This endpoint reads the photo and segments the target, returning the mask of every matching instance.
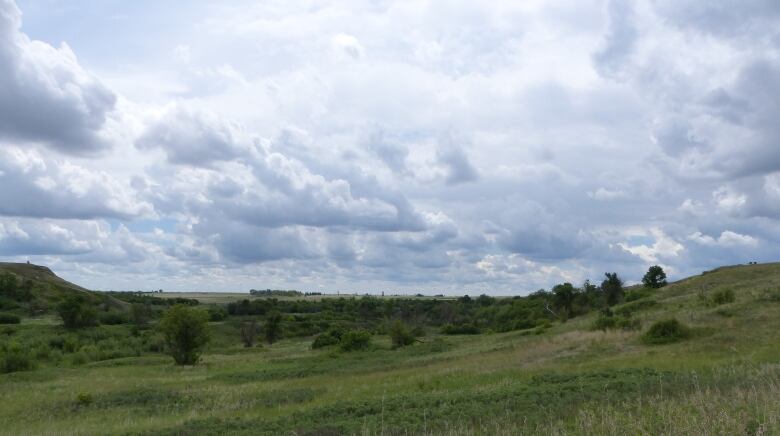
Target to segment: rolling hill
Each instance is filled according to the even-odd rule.
[[[233,320],[210,322],[212,338],[200,364],[190,367],[174,367],[169,358],[145,342],[153,345],[154,328],[134,336],[122,325],[102,326],[80,332],[66,332],[56,325],[23,324],[0,341],[27,341],[34,353],[46,354],[46,344],[73,341],[72,351],[55,350],[57,364],[43,364],[36,370],[0,375],[0,421],[6,422],[0,433],[139,434],[617,434],[776,434],[780,429],[780,282],[780,263],[718,268],[655,290],[631,289],[625,302],[611,308],[612,316],[634,320],[624,327],[595,328],[604,311],[595,311],[543,328],[465,335],[443,335],[431,330],[417,344],[393,350],[387,335],[375,334],[373,348],[359,352],[343,352],[333,348],[311,349],[311,337],[290,337],[270,346],[243,348]],[[662,343],[646,340],[656,322],[675,319],[686,329],[686,334]],[[128,353],[104,352],[107,342],[128,347]]]

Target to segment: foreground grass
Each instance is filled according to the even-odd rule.
[[[692,337],[682,342],[653,346],[643,344],[639,332],[589,330],[594,317],[577,318],[538,335],[521,332],[472,336],[426,337],[424,343],[392,351],[387,338],[379,338],[373,351],[350,353],[309,349],[310,340],[286,340],[271,347],[242,349],[235,338],[222,335],[217,323],[215,341],[199,366],[175,367],[166,356],[154,354],[100,361],[80,366],[52,367],[0,376],[0,434],[20,434],[420,434],[775,434],[779,428],[780,342],[780,303],[773,297],[780,288],[780,267],[762,265],[710,273],[664,289],[649,298],[655,303],[632,306],[645,328],[658,319],[675,317],[692,328]],[[736,291],[736,302],[715,306],[706,297],[724,286]],[[55,328],[36,324],[20,328]]]

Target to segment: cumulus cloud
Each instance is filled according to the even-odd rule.
[[[105,172],[90,170],[66,160],[53,160],[34,150],[25,150],[15,147],[0,148],[0,214],[7,216],[19,216],[45,218],[62,218],[91,219],[99,217],[128,219],[153,213],[151,205],[139,199],[131,187],[124,185]]]
[[[241,134],[235,125],[230,123],[207,111],[195,110],[179,105],[174,105],[166,110],[158,117],[148,125],[146,129],[136,141],[136,146],[142,150],[158,148],[164,152],[169,163],[199,166],[206,166],[218,161],[226,161],[240,156],[244,151],[239,143]]]
[[[40,38],[88,34],[69,42],[79,49],[79,61],[66,44],[56,48],[22,34],[19,10],[8,0],[0,0],[0,124],[0,140],[6,152],[0,161],[0,251],[5,257],[32,256],[70,271],[87,284],[112,287],[96,278],[105,273],[125,286],[236,289],[261,286],[367,290],[397,288],[453,293],[467,291],[526,292],[563,281],[598,280],[605,271],[616,271],[630,282],[639,279],[650,263],[662,263],[673,279],[722,264],[774,259],[780,247],[780,161],[777,154],[780,39],[776,2],[762,0],[709,2],[677,1],[494,2],[489,4],[385,3],[251,5],[228,2],[207,10],[194,3],[186,22],[153,4],[144,7],[177,29],[174,36],[149,27],[147,38],[137,38],[134,25],[107,30],[89,17],[28,20],[23,32]],[[94,66],[116,94],[81,65]],[[96,43],[111,36],[111,56]],[[114,134],[115,118],[122,121],[123,136]],[[70,154],[67,159],[47,154],[50,149]],[[30,10],[46,18],[48,10]]]
[[[697,232],[689,236],[689,239],[699,244],[707,246],[720,246],[724,247],[743,246],[755,246],[759,243],[756,239],[748,235],[744,235],[734,232],[726,230],[721,233],[717,238]]]
[[[471,162],[462,145],[450,136],[441,141],[436,155],[437,163],[443,167],[445,172],[445,181],[447,185],[454,185],[476,181],[479,177],[478,171]]]
[[[60,152],[77,155],[94,154],[112,146],[101,132],[106,122],[107,117],[114,107],[117,97],[96,76],[82,67],[70,47],[63,42],[58,49],[42,41],[32,40],[21,31],[21,14],[13,0],[1,0],[0,5],[0,115],[0,138],[18,141],[41,142]]]
[[[602,47],[592,55],[599,72],[605,76],[614,77],[620,76],[628,58],[632,55],[638,38],[638,33],[634,21],[634,6],[632,1],[612,0],[607,4],[608,22],[608,29]]]

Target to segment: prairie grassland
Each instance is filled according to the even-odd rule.
[[[595,314],[575,318],[539,333],[531,330],[468,336],[442,336],[432,333],[413,346],[392,351],[388,337],[375,337],[372,351],[346,353],[331,349],[311,350],[311,338],[284,340],[273,345],[246,349],[219,323],[212,323],[213,338],[200,365],[178,368],[164,354],[147,354],[76,365],[66,364],[0,375],[0,434],[15,434],[539,434],[777,434],[780,428],[780,265],[759,265],[715,271],[668,287],[647,298],[655,303],[629,306],[643,326],[641,331],[592,331]],[[692,336],[684,341],[663,345],[646,345],[640,337],[652,322],[674,316],[691,328]],[[715,305],[708,296],[723,288],[734,289],[736,302]],[[39,334],[54,327],[44,322],[21,324],[19,334]]]

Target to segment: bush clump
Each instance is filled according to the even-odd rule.
[[[690,336],[690,329],[675,318],[671,318],[655,322],[643,336],[642,339],[646,344],[662,344],[671,343],[686,339]]]
[[[317,349],[325,347],[339,344],[344,334],[344,330],[337,328],[332,328],[327,331],[317,336],[311,345],[312,349]]]
[[[480,334],[481,332],[477,326],[472,323],[464,323],[460,324],[447,324],[442,328],[441,333],[449,335],[467,335]]]
[[[735,301],[736,297],[734,291],[730,289],[723,289],[725,290],[720,290],[713,293],[712,297],[712,301],[715,305],[719,305],[731,303]]]
[[[340,344],[340,349],[347,352],[352,351],[359,351],[369,349],[371,342],[371,334],[365,330],[352,330],[347,332],[341,337]]]
[[[400,321],[396,320],[390,327],[388,333],[391,339],[393,349],[399,348],[413,344],[417,340],[413,332],[409,329]]]
[[[17,342],[13,342],[9,344],[0,344],[0,373],[7,373],[34,369],[35,363],[29,351],[25,350]]]
[[[103,312],[98,316],[100,324],[109,325],[118,325],[128,323],[130,320],[129,315],[125,313],[118,310],[108,310],[110,311]]]
[[[601,330],[605,331],[609,329],[632,330],[639,330],[641,327],[641,322],[637,319],[631,318],[630,313],[622,315],[612,311],[608,307],[600,312],[598,316],[591,326],[592,330]]]
[[[57,305],[57,311],[63,321],[65,327],[71,329],[94,326],[98,324],[98,315],[96,309],[80,295],[73,295],[65,298],[61,303]]]
[[[18,324],[21,322],[21,318],[18,316],[13,314],[7,313],[0,313],[0,324]]]

